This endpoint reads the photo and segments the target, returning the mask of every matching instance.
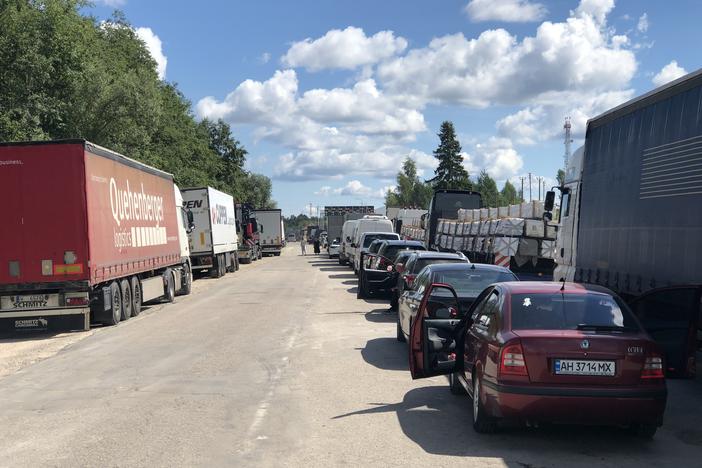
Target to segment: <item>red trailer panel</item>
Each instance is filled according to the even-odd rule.
[[[180,263],[180,252],[174,186],[172,176],[89,144],[85,152],[85,171],[88,217],[88,228],[90,240],[90,278],[93,283]]]
[[[65,144],[48,144],[0,146],[0,198],[3,202],[2,216],[0,222],[0,284],[48,283],[88,279],[88,250],[83,145],[79,143]],[[67,267],[67,260],[74,262]]]

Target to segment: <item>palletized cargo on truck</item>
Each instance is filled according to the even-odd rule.
[[[32,328],[63,327],[88,329],[90,320],[112,324],[139,313],[142,302],[164,296],[171,300],[177,291],[189,292],[191,277],[180,195],[171,175],[81,139],[55,142],[6,143],[0,145],[0,195],[4,201],[3,224],[0,235],[0,323],[7,328]]]

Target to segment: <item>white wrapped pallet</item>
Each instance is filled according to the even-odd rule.
[[[557,235],[557,227],[553,225],[548,225],[547,224],[546,229],[545,237],[549,239],[556,239]]]
[[[480,227],[479,233],[481,236],[485,236],[489,235],[489,231],[490,223],[489,221],[483,221],[485,222],[481,222]]]
[[[480,232],[480,228],[481,222],[479,221],[475,221],[471,223],[471,225],[470,234],[476,236],[474,235],[478,235]]]
[[[476,221],[480,221],[481,214],[481,210],[479,209],[473,209],[473,217],[472,221],[474,222]]]
[[[512,256],[516,255],[518,249],[519,243],[519,239],[512,237],[495,237],[494,252],[504,256]]]
[[[541,242],[540,255],[542,258],[553,259],[556,257],[556,242],[553,240],[543,240]]]
[[[459,223],[459,225],[457,228],[457,235],[463,236],[468,234],[466,231],[466,226],[469,226],[469,223],[468,223],[464,221],[464,222]]]
[[[443,219],[439,219],[437,223],[437,233],[443,233],[444,224],[444,220]]]
[[[459,221],[463,221],[464,219],[465,214],[464,214],[466,210],[463,209],[459,209],[457,214],[457,218]]]
[[[488,235],[494,235],[496,234],[496,230],[499,223],[499,220],[497,219],[493,219],[489,221]]]
[[[489,209],[487,208],[483,208],[481,209],[480,210],[480,221],[485,221],[489,219]]]
[[[521,238],[519,240],[519,245],[517,251],[518,255],[524,257],[534,257],[538,256],[539,252],[539,240],[535,239]]]
[[[526,218],[536,219],[540,219],[543,217],[544,209],[544,203],[538,200],[534,200],[529,202],[525,202],[521,204],[521,217]]]
[[[455,237],[453,241],[453,250],[457,251],[461,251],[463,248],[464,237]]]
[[[468,251],[472,251],[473,249],[473,245],[474,237],[472,236],[466,236],[464,242],[464,246],[463,250]]]
[[[464,221],[469,222],[474,221],[474,210],[470,209],[465,209],[464,212]]]
[[[521,205],[517,204],[513,204],[515,205],[510,205],[508,209],[508,216],[514,218],[520,218],[521,216]]]
[[[526,219],[525,222],[525,236],[529,237],[540,238],[544,238],[544,225],[542,220]]]
[[[509,217],[509,207],[507,206],[501,206],[503,207],[498,207],[498,217],[500,218],[504,218]]]
[[[497,219],[498,217],[498,208],[494,207],[496,208],[488,208],[488,219]]]
[[[504,218],[500,220],[500,221],[495,232],[496,235],[511,236],[520,236],[524,235],[524,227],[525,223],[524,219],[518,218]]]

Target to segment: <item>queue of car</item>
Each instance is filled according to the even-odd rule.
[[[451,393],[471,397],[473,428],[480,433],[494,432],[504,424],[538,425],[548,423],[614,425],[626,427],[639,437],[652,438],[663,421],[667,397],[664,356],[623,300],[606,288],[576,283],[521,281],[506,267],[472,263],[462,254],[427,251],[424,243],[399,239],[391,232],[371,230],[363,220],[355,220],[352,229],[343,228],[344,236],[339,244],[339,264],[350,263],[359,276],[357,298],[388,297],[392,311],[397,313],[396,339],[408,345],[409,367],[413,380],[446,374]],[[370,224],[377,228],[383,218],[375,217]],[[359,235],[359,224],[366,227]]]

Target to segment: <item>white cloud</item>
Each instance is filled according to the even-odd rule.
[[[490,176],[497,180],[504,180],[514,176],[523,168],[523,159],[513,147],[509,139],[503,138],[491,137],[485,142],[475,144],[470,153],[463,153],[464,165],[470,174],[475,178],[482,170],[486,170]]]
[[[471,0],[466,6],[464,10],[473,22],[490,21],[517,22],[530,22],[540,20],[546,16],[547,11],[544,5],[540,3],[533,3],[528,0]]]
[[[328,186],[323,186],[316,192],[313,194],[320,196],[328,196],[333,195],[351,197],[361,199],[365,198],[370,199],[384,199],[385,196],[388,190],[394,189],[394,186],[385,186],[378,189],[373,189],[365,185],[360,180],[351,180],[346,185],[335,188]]]
[[[98,3],[102,3],[106,6],[115,8],[120,7],[126,4],[126,0],[98,0]]]
[[[271,54],[269,52],[265,52],[259,56],[258,59],[259,63],[264,64],[268,63],[269,62],[271,58]]]
[[[604,24],[607,16],[614,7],[614,0],[581,0],[579,5],[574,14],[578,17],[582,18],[591,17],[599,24]]]
[[[167,58],[163,52],[162,47],[162,42],[158,36],[148,27],[140,27],[135,29],[135,32],[140,39],[144,42],[152,57],[156,63],[157,67],[156,67],[159,78],[164,79],[166,74]]]
[[[323,36],[315,40],[308,38],[302,41],[294,43],[282,58],[282,62],[285,66],[294,67],[304,67],[311,71],[336,68],[345,69],[353,69],[361,66],[373,64],[402,52],[407,46],[407,41],[401,37],[396,37],[392,31],[381,31],[371,36],[367,36],[362,28],[348,27],[343,30],[330,30]]]
[[[673,60],[662,68],[653,78],[652,81],[655,86],[661,86],[667,83],[687,74],[687,71],[683,68],[679,66],[676,60]]]
[[[649,27],[649,23],[647,13],[644,13],[639,19],[637,25],[637,30],[642,33],[648,32],[647,31]]]

